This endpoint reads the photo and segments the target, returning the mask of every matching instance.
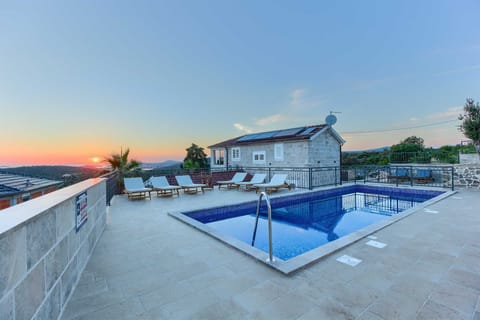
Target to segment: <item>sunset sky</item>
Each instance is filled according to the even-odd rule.
[[[145,162],[184,158],[186,148],[193,142],[203,147],[246,133],[323,123],[330,111],[340,112],[335,128],[347,141],[343,150],[359,150],[394,144],[411,135],[423,136],[427,146],[456,144],[465,139],[457,129],[459,115],[467,97],[480,101],[480,50],[479,1],[190,1],[2,1],[0,5],[0,165],[88,163],[95,157],[101,158],[130,146],[132,157]]]

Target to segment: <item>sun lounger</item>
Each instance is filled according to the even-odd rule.
[[[243,188],[241,187],[243,186],[246,191],[252,190],[253,185],[265,182],[266,174],[254,174],[254,175],[250,181],[244,181],[235,183],[234,186],[239,189]]]
[[[135,177],[133,178],[124,178],[124,182],[125,188],[124,192],[126,193],[129,199],[138,199],[145,198],[148,196],[151,200],[151,195],[150,193],[152,189],[150,188],[146,188],[141,177]]]
[[[290,191],[290,186],[286,182],[287,176],[289,175],[285,174],[274,174],[269,183],[266,183],[256,184],[253,186],[255,189],[257,193],[263,188],[265,192],[270,193],[274,191],[278,191],[281,188],[288,188]]]
[[[426,184],[433,181],[432,171],[427,169],[417,169],[415,174],[416,175],[412,177],[413,181],[418,183],[421,184]]]
[[[203,193],[206,186],[206,184],[196,184],[194,183],[189,175],[183,175],[181,176],[177,176],[175,177],[179,186],[187,193],[197,193],[200,189]]]
[[[231,180],[223,181],[217,181],[218,186],[219,184],[219,189],[223,186],[224,186],[228,189],[233,188],[231,187],[236,187],[235,184],[243,181],[245,178],[247,174],[248,173],[241,172],[237,172],[232,178]]]
[[[393,182],[397,182],[410,181],[410,179],[409,170],[406,168],[397,168],[392,174],[388,176],[388,180]]]
[[[170,185],[167,180],[166,176],[162,176],[156,177],[152,176],[151,178],[150,176],[149,182],[152,187],[153,191],[157,191],[157,196],[173,196],[175,193],[178,197],[179,195],[179,191],[181,188],[180,186]]]

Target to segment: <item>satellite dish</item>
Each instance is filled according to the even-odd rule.
[[[333,126],[337,121],[337,117],[335,115],[331,114],[327,116],[325,120],[325,123],[331,126]]]

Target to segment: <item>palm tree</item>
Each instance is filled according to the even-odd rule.
[[[204,151],[204,148],[200,147],[193,143],[190,147],[186,149],[187,153],[187,154],[184,160],[184,167],[197,168],[205,168],[208,166],[207,161],[207,156]]]
[[[121,179],[126,176],[130,175],[134,171],[140,169],[141,162],[133,159],[130,160],[128,159],[130,151],[128,147],[124,152],[121,149],[120,154],[113,154],[108,158],[104,159],[109,163],[111,167],[111,171],[118,170]]]

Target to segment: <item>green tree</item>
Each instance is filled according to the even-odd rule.
[[[426,162],[430,162],[430,158],[425,152],[424,145],[424,141],[422,137],[411,136],[401,141],[399,144],[392,145],[390,152],[390,161],[394,163],[416,162],[420,162],[422,163]]]
[[[208,167],[207,158],[207,156],[204,151],[204,148],[200,147],[193,143],[190,147],[186,149],[187,153],[187,154],[184,160],[184,168],[204,168]]]
[[[416,152],[423,151],[424,149],[424,139],[420,137],[412,136],[409,137],[403,140],[398,144],[392,145],[390,152]]]
[[[183,166],[184,169],[195,169],[199,168],[199,164],[192,161],[193,160],[188,159],[184,161]]]
[[[416,145],[422,148],[423,150],[424,146],[424,139],[420,137],[415,136],[411,136],[407,138],[405,138],[402,142],[401,140],[401,144],[411,144]]]
[[[475,103],[473,99],[467,98],[464,107],[464,113],[459,116],[459,120],[463,121],[459,128],[459,129],[467,138],[471,139],[476,148],[477,152],[480,153],[480,106],[479,102]]]
[[[141,162],[133,159],[130,160],[128,159],[130,150],[128,148],[124,151],[121,150],[119,154],[113,154],[108,158],[104,159],[110,164],[112,171],[117,170],[119,171],[120,179],[121,180],[125,177],[132,174],[136,170],[140,169]]]

